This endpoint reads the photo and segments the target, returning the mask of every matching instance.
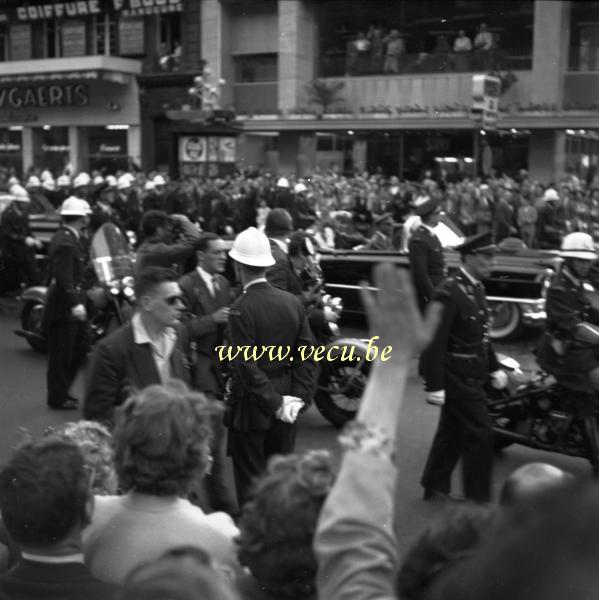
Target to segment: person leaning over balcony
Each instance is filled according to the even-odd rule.
[[[471,63],[470,54],[472,50],[472,42],[463,29],[459,29],[458,35],[454,41],[453,50],[455,57],[454,56],[455,64],[455,70],[458,72],[468,71]]]
[[[383,73],[400,73],[400,61],[401,57],[405,52],[405,44],[403,38],[401,37],[398,29],[392,29],[388,36],[385,37],[383,41],[385,45],[385,58],[383,66]]]

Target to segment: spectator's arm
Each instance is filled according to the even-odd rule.
[[[410,363],[413,355],[426,347],[432,337],[440,316],[439,304],[432,303],[425,320],[421,318],[407,273],[397,272],[391,264],[380,264],[375,271],[375,286],[380,290],[376,300],[371,292],[362,291],[362,296],[369,316],[371,335],[381,335],[381,351],[384,344],[392,346],[389,361],[375,363],[358,414],[358,421],[388,440],[378,452],[360,446],[346,451],[336,483],[325,503],[320,517],[315,540],[315,549],[319,564],[317,582],[319,597],[329,600],[386,600],[395,599],[396,574],[398,566],[398,547],[393,531],[394,499],[397,471],[388,452],[395,444],[398,418],[403,401]]]

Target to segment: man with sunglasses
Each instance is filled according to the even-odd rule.
[[[131,321],[113,332],[96,346],[92,362],[91,374],[88,382],[83,413],[85,418],[112,424],[115,408],[123,403],[133,392],[154,384],[161,384],[172,378],[179,379],[192,386],[190,338],[180,321],[185,306],[176,273],[163,267],[148,267],[138,273],[135,283],[137,310]]]

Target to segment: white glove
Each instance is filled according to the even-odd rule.
[[[436,391],[428,392],[426,396],[426,402],[432,405],[439,406],[443,406],[445,403],[445,390],[438,390]]]
[[[295,422],[300,411],[304,404],[304,402],[299,398],[291,396],[283,396],[283,403],[275,414],[276,418],[287,423],[293,423]]]
[[[339,317],[338,313],[328,306],[325,306],[323,310],[324,311],[324,315],[327,322],[332,322],[336,323],[338,321]]]
[[[87,315],[85,307],[83,304],[79,304],[73,307],[72,306],[71,312],[74,317],[78,320],[83,321],[86,319]]]
[[[495,371],[490,374],[492,388],[500,390],[506,388],[508,384],[508,377],[505,371],[500,369]]]
[[[29,247],[34,247],[38,246],[37,240],[34,237],[30,236],[26,236],[24,242],[25,240],[25,244]]]

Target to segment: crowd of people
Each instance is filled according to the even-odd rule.
[[[251,226],[263,230],[267,215],[274,207],[289,210],[296,228],[310,231],[320,247],[346,249],[406,250],[411,232],[419,223],[414,218],[416,200],[429,196],[439,203],[443,212],[467,235],[491,230],[497,244],[506,238],[519,238],[530,248],[557,249],[564,234],[579,230],[599,238],[599,182],[597,177],[586,182],[570,172],[556,182],[541,182],[530,179],[524,170],[514,177],[491,175],[483,180],[454,173],[424,171],[420,181],[400,180],[397,176],[363,173],[345,176],[333,169],[304,178],[276,177],[268,173],[241,173],[237,175],[200,181],[169,179],[166,174],[121,173],[103,176],[100,172],[80,173],[72,178],[63,174],[55,178],[49,171],[34,170],[21,183],[14,177],[0,180],[0,186],[16,198],[0,216],[0,249],[4,262],[18,264],[20,283],[27,285],[38,281],[33,255],[42,247],[29,222],[29,214],[54,213],[69,195],[88,201],[91,211],[90,231],[94,231],[104,222],[113,221],[123,229],[138,233],[142,215],[149,210],[162,210],[169,214],[184,215],[203,230],[230,236]]]
[[[548,464],[531,464],[518,469],[503,485],[499,505],[458,503],[441,512],[412,543],[403,557],[398,554],[397,524],[401,523],[396,487],[403,444],[398,434],[412,359],[432,342],[444,314],[435,304],[422,316],[408,276],[387,264],[376,267],[373,280],[380,293],[361,291],[371,330],[393,349],[388,361],[375,361],[356,419],[338,436],[343,454],[337,474],[330,454],[315,449],[302,454],[273,455],[255,476],[239,510],[229,514],[208,509],[196,500],[213,462],[217,401],[197,383],[168,378],[167,371],[147,388],[130,387],[127,399],[106,398],[113,405],[108,419],[72,422],[48,429],[41,440],[25,439],[0,471],[0,557],[0,598],[20,600],[43,598],[117,600],[198,600],[292,600],[380,598],[431,599],[517,598],[561,600],[590,597],[596,587],[598,500],[596,487]],[[159,347],[152,324],[170,323],[179,300],[176,284],[160,267],[148,267],[137,279],[141,325]],[[244,398],[248,405],[268,398],[272,406],[261,406],[262,416],[290,426],[295,400],[276,405],[289,380],[271,373],[258,387],[257,372],[268,373],[268,365],[238,365],[257,396]],[[251,227],[231,251],[236,262],[247,267],[243,279],[249,291],[264,299],[263,266],[268,248],[247,243],[268,239]],[[250,327],[256,308],[237,303],[230,310]],[[123,388],[131,385],[128,374],[105,370],[101,380],[118,378]],[[131,370],[146,370],[154,358],[135,354]],[[261,390],[272,384],[276,392]]]

